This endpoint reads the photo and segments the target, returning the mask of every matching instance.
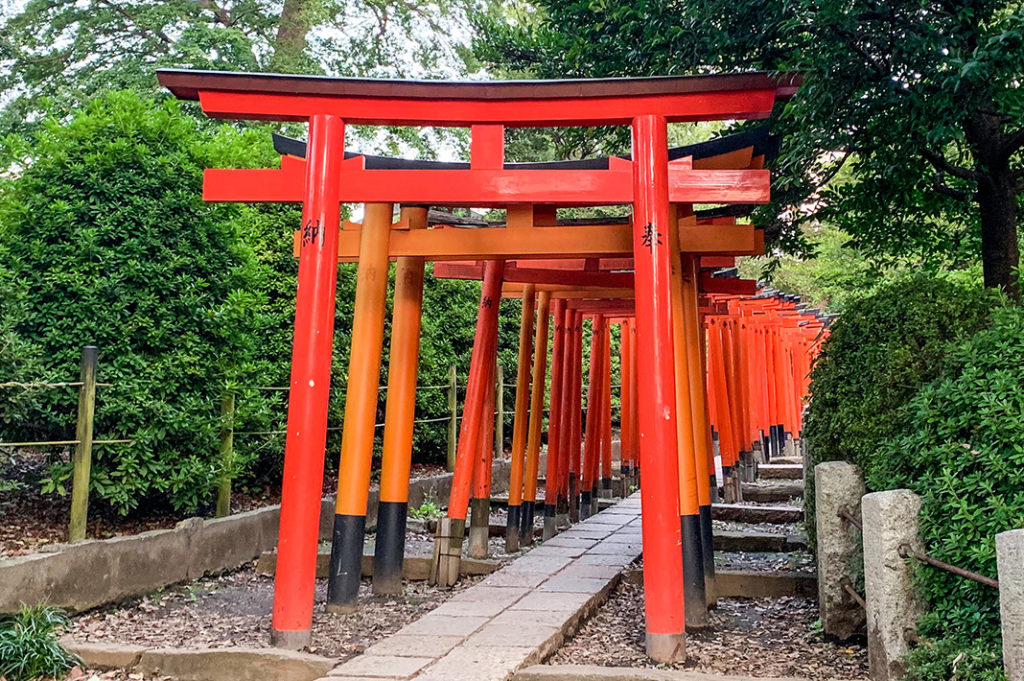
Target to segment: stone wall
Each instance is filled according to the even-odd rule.
[[[217,519],[190,518],[179,523],[173,528],[102,540],[87,540],[70,544],[57,544],[40,553],[0,561],[0,613],[15,612],[24,604],[46,603],[75,611],[80,611],[131,597],[144,595],[165,586],[236,568],[276,547],[280,509],[278,505]],[[417,508],[431,495],[442,502],[447,499],[451,485],[451,473],[412,480],[410,488],[409,508]],[[320,539],[330,540],[334,514],[334,496],[323,498],[320,525]],[[508,490],[509,462],[500,459],[493,464],[492,489],[497,492]],[[370,494],[367,516],[367,528],[375,526],[379,491],[373,488]]]

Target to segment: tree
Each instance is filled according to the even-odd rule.
[[[428,76],[460,69],[458,36],[464,33],[464,9],[469,0],[432,0],[424,3],[401,0],[286,0],[282,3],[264,0],[29,0],[22,11],[0,22],[0,93],[0,133],[22,130],[45,113],[66,114],[100,91],[122,89],[156,92],[155,68],[166,67],[389,77]]]
[[[1020,2],[997,0],[794,1],[782,3],[759,0],[709,0],[698,3],[658,0],[636,2],[542,0],[476,15],[478,58],[497,68],[544,77],[623,76],[701,73],[756,69],[804,71],[802,91],[776,115],[775,126],[786,136],[773,191],[775,202],[756,218],[783,247],[793,249],[802,246],[801,223],[824,218],[854,236],[856,245],[889,255],[944,250],[956,255],[980,252],[986,286],[999,286],[1019,300],[1017,211],[1024,191],[1024,87],[1024,12]],[[831,181],[845,168],[841,181]]]

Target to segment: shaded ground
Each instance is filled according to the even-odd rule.
[[[10,457],[6,455],[0,462],[0,551],[0,559],[35,553],[47,545],[66,541],[71,495],[43,494],[39,492],[39,482],[47,468],[47,457],[43,452],[23,450]],[[87,537],[98,539],[141,533],[149,530],[169,528],[193,514],[180,513],[164,508],[152,513],[141,512],[126,518],[104,511],[100,505],[92,505],[87,529]],[[240,513],[280,502],[280,488],[275,486],[262,489],[236,492],[232,497],[232,510]],[[445,472],[443,466],[414,465],[412,472],[413,477],[425,477]],[[322,493],[331,495],[337,488],[336,472],[326,472]],[[212,517],[214,508],[200,509],[199,515]]]
[[[742,552],[715,552],[715,565],[719,568],[753,570],[764,572],[794,571],[813,574],[817,571],[814,557],[809,553],[804,551],[793,551],[795,552],[777,553],[755,552],[748,553]]]
[[[257,574],[251,565],[243,570],[166,589],[127,604],[94,610],[76,617],[69,633],[76,640],[86,642],[114,642],[153,646],[193,648],[206,647],[270,647],[270,617],[273,599],[273,577]],[[369,580],[364,579],[359,592],[360,610],[348,616],[325,613],[326,580],[318,579],[316,583],[312,644],[308,651],[328,657],[349,658],[432,610],[456,593],[473,585],[483,578],[464,578],[452,589],[431,588],[424,582],[406,582],[402,597],[372,596]]]
[[[712,520],[714,532],[723,531],[761,532],[789,536],[787,535],[798,534],[802,532],[802,523],[747,523],[732,521]],[[752,505],[745,502],[744,505]]]
[[[867,679],[867,648],[858,645],[840,646],[824,641],[815,624],[818,618],[816,602],[803,598],[775,599],[722,599],[710,614],[711,626],[706,632],[687,635],[688,662],[676,667],[711,673],[772,677],[796,676],[816,681]],[[547,664],[590,664],[603,666],[654,667],[658,666],[646,657],[642,587],[624,582],[613,593],[611,599],[563,647],[547,660]]]

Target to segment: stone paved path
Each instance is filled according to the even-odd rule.
[[[399,631],[367,649],[363,654],[334,668],[323,681],[358,681],[412,679],[419,681],[506,681],[522,666],[538,663],[560,646],[566,636],[574,632],[584,618],[606,601],[624,568],[641,556],[640,499],[638,493],[570,528]]]

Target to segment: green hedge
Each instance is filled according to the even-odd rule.
[[[998,295],[974,285],[918,276],[883,286],[873,294],[852,303],[836,323],[813,373],[811,406],[806,433],[814,461],[845,459],[861,465],[869,491],[909,487],[922,497],[922,539],[930,554],[943,561],[996,577],[994,538],[999,532],[1024,526],[1024,343],[1024,310],[1005,306]],[[930,606],[919,627],[926,643],[911,652],[909,679],[916,681],[972,680],[997,681],[1002,679],[997,590],[923,565],[917,569],[918,585]]]
[[[833,324],[811,374],[810,404],[803,432],[812,466],[822,461],[845,460],[854,462],[867,472],[881,463],[884,444],[904,432],[900,410],[922,385],[939,376],[949,342],[965,338],[986,324],[995,295],[977,286],[919,275],[905,277],[877,287],[870,295],[849,302],[842,315]],[[814,497],[812,483],[806,492],[805,502],[813,517]],[[809,539],[814,540],[814,523],[807,524]]]
[[[923,387],[904,410],[907,420],[905,434],[885,445],[876,467],[867,471],[867,484],[873,488],[907,487],[922,496],[921,535],[928,552],[937,559],[996,578],[995,534],[1024,526],[1024,310],[1015,307],[995,310],[990,325],[949,351],[942,377]],[[1002,679],[998,591],[994,589],[926,566],[918,569],[918,584],[930,601],[930,611],[921,622],[921,635],[945,645],[920,649],[912,655],[917,679],[949,679],[958,669],[957,679]]]

